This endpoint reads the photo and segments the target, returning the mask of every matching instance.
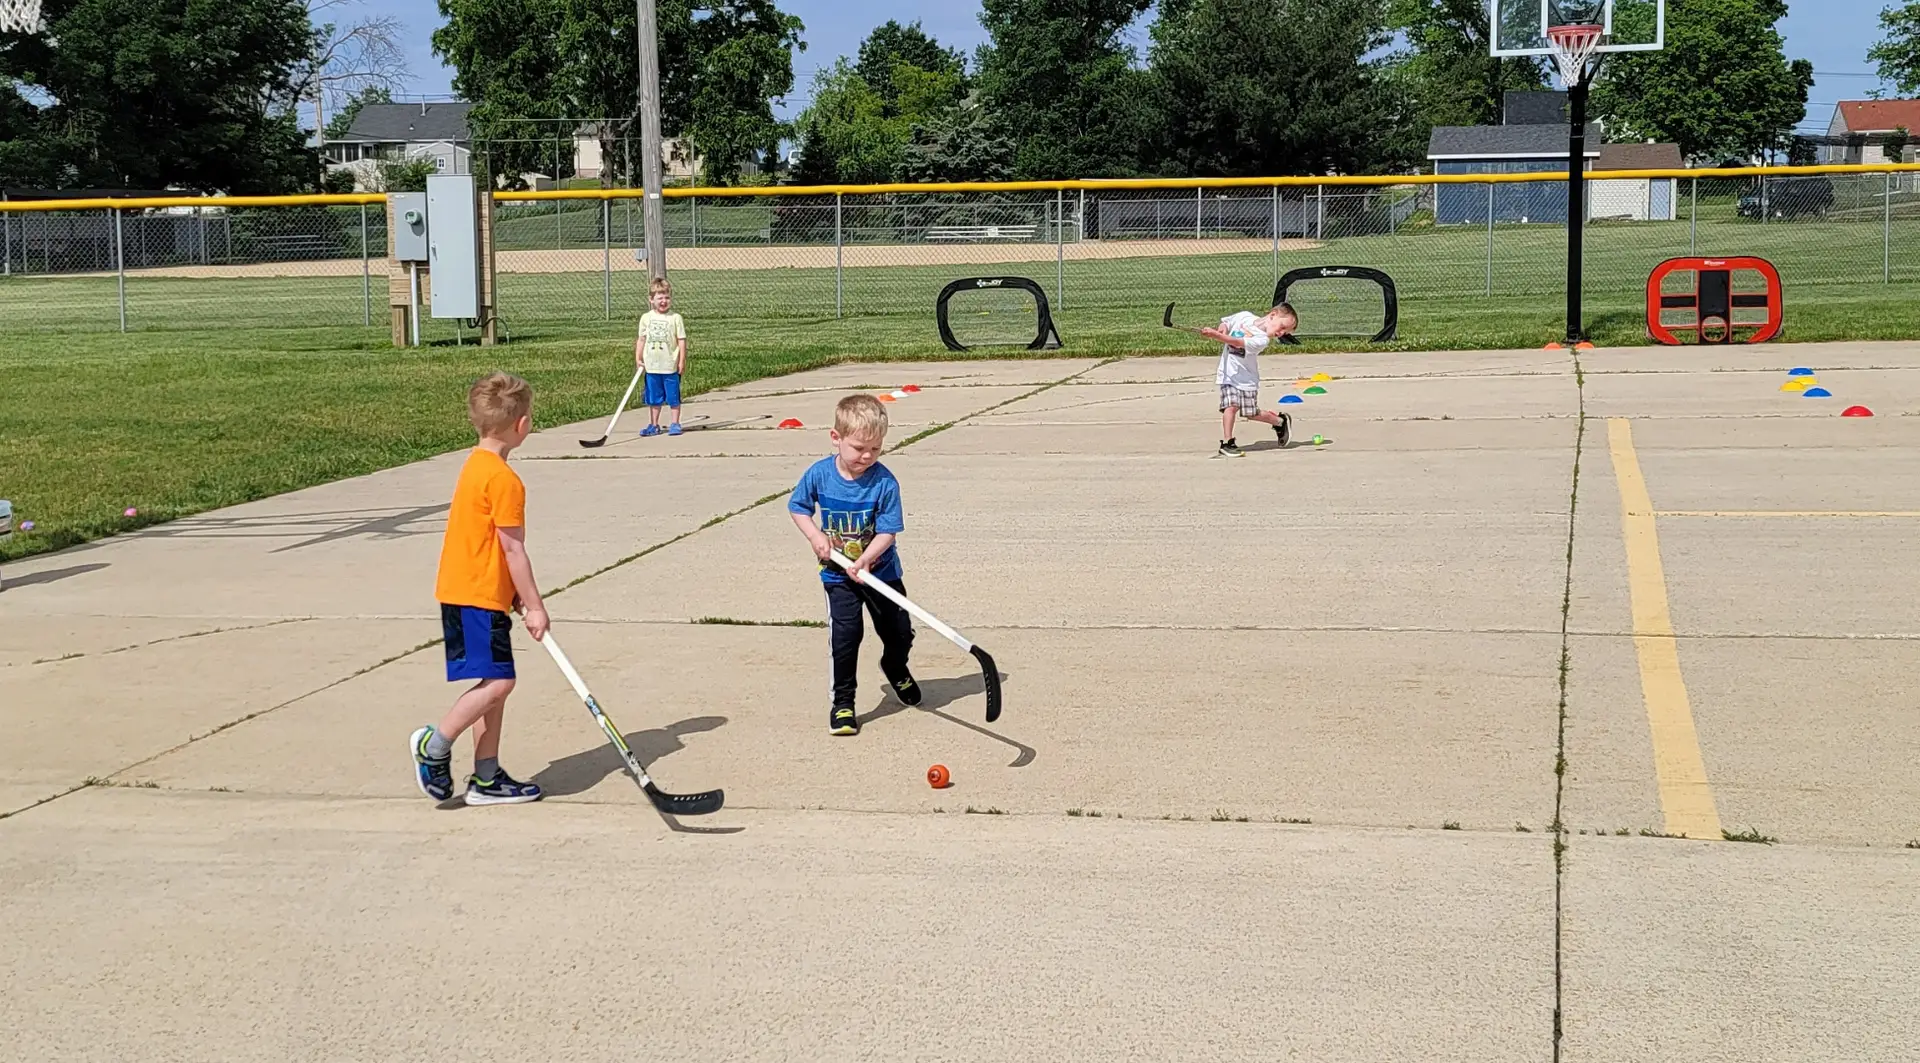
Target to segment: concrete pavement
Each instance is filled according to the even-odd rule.
[[[213,513],[9,567],[0,631],[0,1020],[19,1059],[380,1059],[476,1045],[526,1058],[1432,1060],[1907,1059],[1920,929],[1920,797],[1909,766],[1920,730],[1907,682],[1920,633],[1905,546],[1919,517],[1920,345],[1806,345],[1681,352],[1539,351],[1266,358],[1267,403],[1316,370],[1336,377],[1300,406],[1293,448],[1243,425],[1244,460],[1219,459],[1210,358],[849,365],[731,388],[688,403],[719,427],[642,441],[632,412],[609,447],[583,451],[605,420],[546,428],[517,457],[529,487],[532,555],[569,654],[666,787],[727,787],[729,809],[705,822],[668,823],[649,809],[542,652],[516,630],[523,677],[506,724],[505,764],[551,793],[532,808],[436,810],[412,789],[402,742],[445,708],[431,572],[458,454]],[[924,390],[889,406],[910,527],[903,539],[909,594],[993,652],[1005,676],[1007,715],[986,726],[974,662],[922,628],[914,658],[929,701],[913,711],[882,695],[868,639],[857,739],[827,736],[824,602],[783,495],[814,456],[840,395],[913,383]],[[1832,401],[1777,390],[1794,365],[1814,366]],[[956,786],[935,792],[922,776],[939,761]]]

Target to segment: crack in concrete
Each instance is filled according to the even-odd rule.
[[[1584,398],[1584,374],[1577,347],[1569,351],[1574,371],[1578,415],[1567,519],[1566,563],[1561,612],[1556,733],[1554,816],[1550,828],[1553,838],[1554,887],[1553,960],[1554,999],[1551,1036],[1552,1060],[1561,1063],[1564,1034],[1564,892],[1567,848],[1564,815],[1565,782],[1567,770],[1567,710],[1570,670],[1571,635],[1570,630],[1581,463],[1587,417]]]

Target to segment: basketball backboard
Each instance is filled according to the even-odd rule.
[[[1600,22],[1606,31],[1596,51],[1604,52],[1654,51],[1664,48],[1666,0],[1489,0],[1491,33],[1490,51],[1493,56],[1543,56],[1553,54],[1545,33],[1548,27],[1573,22]]]

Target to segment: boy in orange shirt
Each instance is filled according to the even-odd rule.
[[[497,764],[504,705],[515,684],[509,612],[523,605],[527,631],[536,641],[544,637],[550,623],[536,584],[524,540],[525,488],[505,459],[530,435],[531,388],[523,379],[497,372],[474,383],[468,393],[469,419],[480,435],[460,473],[450,506],[436,584],[436,596],[441,605],[448,682],[478,680],[452,706],[437,726],[420,727],[410,738],[418,786],[429,797],[442,802],[452,797],[451,746],[461,733],[473,727],[475,767],[464,794],[467,805],[526,803],[542,797],[539,786],[514,780]]]

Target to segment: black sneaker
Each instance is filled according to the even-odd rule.
[[[444,801],[452,796],[454,783],[450,770],[451,757],[434,759],[426,755],[427,743],[433,732],[433,728],[429,726],[417,729],[410,738],[410,747],[416,767],[416,782],[423,794],[437,801]]]
[[[464,801],[469,806],[480,805],[509,804],[526,803],[539,800],[544,794],[538,784],[521,782],[513,779],[502,769],[497,768],[494,778],[484,782],[470,775]]]
[[[893,682],[893,688],[900,701],[907,706],[918,706],[922,700],[922,691],[911,675],[907,674],[900,679]]]
[[[840,706],[832,709],[830,716],[830,733],[838,736],[857,735],[860,729],[855,710],[852,706]]]
[[[1273,426],[1276,433],[1279,447],[1283,449],[1287,447],[1290,441],[1291,415],[1285,412],[1278,412],[1279,423]]]
[[[1219,456],[1234,457],[1243,457],[1244,453],[1237,445],[1235,440],[1229,439],[1221,443],[1218,452]]]

